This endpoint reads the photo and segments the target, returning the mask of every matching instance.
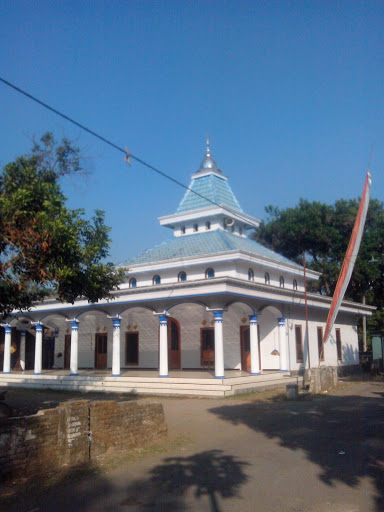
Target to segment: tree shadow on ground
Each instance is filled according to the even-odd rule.
[[[243,469],[249,463],[242,462],[233,456],[224,454],[221,450],[211,450],[184,457],[178,457],[166,458],[162,464],[151,469],[149,478],[134,482],[126,491],[126,495],[120,504],[138,503],[143,511],[162,510],[169,512],[184,510],[189,508],[188,502],[190,498],[194,501],[200,502],[200,506],[191,509],[203,509],[204,503],[199,501],[207,497],[209,510],[213,512],[220,512],[220,500],[239,496],[241,486],[247,482],[248,478]],[[105,510],[111,512],[115,509],[111,507]]]
[[[310,461],[321,468],[320,479],[326,484],[332,486],[338,481],[353,487],[357,486],[362,478],[370,476],[376,488],[376,506],[378,512],[384,510],[384,393],[378,392],[376,397],[348,396],[329,396],[310,401],[282,401],[278,403],[262,404],[258,403],[221,406],[209,410],[221,419],[229,421],[235,425],[244,425],[271,438],[277,439],[282,447],[292,450],[302,450]]]
[[[244,470],[248,464],[231,455],[227,455],[220,450],[211,450],[184,457],[174,457],[165,459],[150,471],[148,478],[134,479],[126,486],[116,485],[95,466],[78,466],[64,472],[48,485],[46,479],[36,480],[26,487],[22,485],[14,492],[13,499],[0,499],[0,512],[15,512],[37,510],[47,512],[93,512],[140,511],[147,512],[154,511],[179,512],[183,510],[210,510],[210,512],[220,512],[220,500],[240,496],[240,488],[249,480]],[[190,501],[199,505],[190,507]]]
[[[6,482],[0,483],[0,512],[22,512],[27,511],[62,512],[67,511],[76,512],[94,511],[102,500],[113,493],[113,489],[109,481],[103,476],[98,467],[92,464],[80,464],[51,474],[37,475],[27,480],[20,479],[13,482]]]

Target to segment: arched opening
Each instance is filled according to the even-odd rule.
[[[280,350],[279,339],[278,324],[279,318],[284,316],[280,310],[273,306],[267,306],[262,311],[258,318],[259,330],[260,354],[261,370],[280,370]]]
[[[205,273],[206,279],[214,278],[215,277],[215,273],[213,268],[208,268]]]
[[[183,272],[180,272],[178,276],[178,280],[179,282],[183,282],[187,280],[187,276],[186,272],[182,271]]]
[[[251,371],[250,337],[249,316],[255,313],[254,309],[251,305],[244,302],[236,301],[225,306],[227,311],[224,315],[224,336],[226,359],[226,364],[229,368],[240,369],[243,371]],[[237,343],[233,343],[233,340],[238,340]]]
[[[180,332],[180,326],[177,320],[171,317],[168,317],[168,366],[170,370],[181,369],[181,355]]]

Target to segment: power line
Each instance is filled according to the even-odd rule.
[[[186,190],[191,192],[213,205],[221,208],[233,215],[233,212],[224,206],[219,204],[214,201],[195,191],[181,182],[169,175],[148,163],[142,159],[125,150],[121,147],[75,120],[44,102],[22,89],[1,77],[0,76],[0,81],[11,88],[59,116],[70,122],[76,126],[129,157],[133,159],[139,163]]]

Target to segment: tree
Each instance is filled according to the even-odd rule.
[[[47,133],[34,145],[31,153],[20,157],[5,166],[0,175],[0,317],[5,318],[13,310],[27,310],[36,302],[49,295],[56,295],[59,300],[73,303],[78,297],[84,297],[91,302],[96,302],[100,299],[112,297],[111,292],[123,280],[123,271],[104,261],[108,254],[110,228],[104,225],[104,213],[97,210],[91,220],[86,220],[83,209],[71,210],[65,206],[66,199],[61,189],[60,180],[63,176],[76,175],[82,171],[79,149],[74,147],[66,138],[58,145],[51,134]]]
[[[302,253],[305,252],[308,267],[321,273],[320,280],[310,283],[309,290],[332,297],[353,228],[359,204],[358,200],[339,200],[332,205],[300,199],[298,206],[282,210],[272,206],[266,206],[267,220],[261,224],[254,236],[255,240],[298,263],[302,264]],[[376,199],[371,199],[369,206],[362,242],[350,283],[347,289],[345,299],[361,302],[365,296],[366,303],[377,306],[378,310],[368,321],[370,331],[383,329],[384,323],[384,204]]]

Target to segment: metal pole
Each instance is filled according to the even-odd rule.
[[[305,298],[305,313],[306,325],[306,329],[307,347],[308,361],[309,375],[310,373],[311,366],[310,357],[309,334],[308,323],[308,317],[307,296],[307,292],[306,271],[305,250],[304,252],[303,250],[303,258],[304,278]]]
[[[364,314],[363,319],[363,352],[365,352],[367,351],[367,347],[366,324],[366,317]],[[366,304],[366,298],[364,294],[362,302],[364,304]]]

